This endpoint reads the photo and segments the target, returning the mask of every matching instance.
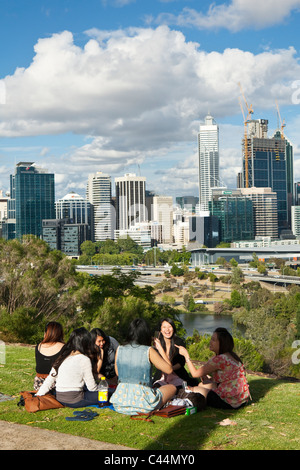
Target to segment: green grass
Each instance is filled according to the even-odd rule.
[[[0,364],[0,393],[15,396],[14,400],[0,402],[0,420],[8,421],[61,432],[139,449],[156,450],[204,450],[300,450],[299,421],[300,411],[299,407],[300,391],[300,383],[250,375],[248,377],[253,400],[251,405],[237,411],[218,410],[210,408],[191,416],[180,416],[168,419],[156,417],[153,418],[154,423],[133,420],[108,409],[92,408],[100,414],[94,420],[86,422],[67,422],[65,416],[72,416],[73,410],[67,408],[31,413],[26,412],[25,408],[17,406],[21,390],[32,390],[34,375],[34,349],[30,347],[6,345],[6,364]],[[228,418],[232,425],[222,426],[218,423]]]

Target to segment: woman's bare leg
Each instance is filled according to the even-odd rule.
[[[198,386],[190,387],[188,388],[195,393],[200,393],[206,398],[210,390],[212,390],[213,386],[213,383],[208,383],[210,384],[199,384]]]
[[[167,402],[173,398],[176,393],[177,390],[175,386],[170,384],[168,385],[164,385],[159,388],[159,389],[162,393],[162,406],[166,404]]]

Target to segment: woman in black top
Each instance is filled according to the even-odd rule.
[[[165,384],[173,384],[178,388],[182,387],[184,381],[191,386],[196,386],[199,382],[191,377],[185,369],[185,358],[179,354],[178,346],[184,346],[185,342],[176,335],[176,327],[174,321],[168,318],[163,318],[160,323],[158,338],[155,338],[154,345],[161,356],[166,360],[170,359],[173,369],[173,373],[168,375],[164,374],[160,371],[156,371],[154,378],[154,386],[159,387]]]
[[[34,390],[39,390],[45,379],[49,374],[53,364],[60,354],[61,350],[64,345],[64,338],[63,329],[61,324],[57,322],[49,322],[46,326],[43,340],[38,344],[37,344],[35,349],[36,371],[36,375],[34,381]]]

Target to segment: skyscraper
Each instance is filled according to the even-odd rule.
[[[212,116],[209,113],[205,118],[205,123],[200,126],[198,137],[198,147],[199,169],[199,205],[200,211],[207,211],[209,206],[209,202],[211,198],[211,187],[219,187],[219,128]]]
[[[254,237],[269,237],[272,239],[278,239],[278,226],[277,193],[272,191],[271,188],[259,188],[253,187],[251,188],[240,188],[241,194],[242,194],[250,198],[253,204],[253,215]]]
[[[153,196],[153,220],[157,222],[162,225],[162,243],[173,243],[173,200],[172,196]]]
[[[240,190],[226,190],[216,189],[212,191],[212,199],[209,203],[210,214],[219,218],[219,235],[220,241],[228,243],[239,240],[251,240],[254,238],[253,231],[253,205],[252,201],[249,197],[242,195]]]
[[[108,175],[98,171],[97,173],[88,175],[87,192],[86,190],[87,200],[93,205],[93,224],[94,228],[92,237],[94,241],[102,241],[113,238],[113,225],[114,219],[113,208],[111,198],[111,177]]]
[[[66,195],[62,198],[55,202],[56,218],[59,219],[69,219],[70,223],[77,224],[88,224],[91,228],[91,203],[75,192],[72,191]]]
[[[145,199],[146,177],[137,176],[131,172],[121,177],[115,178],[116,196],[116,210],[117,222],[116,226],[117,230],[126,230],[134,226],[136,222],[143,222],[147,221],[147,219]]]
[[[277,193],[278,213],[278,225],[279,233],[283,230],[290,228],[290,208],[292,204],[293,194],[293,150],[291,144],[284,138],[280,132],[276,132],[272,138],[267,138],[267,131],[268,121],[262,119],[250,122],[248,130],[248,138],[246,142],[247,148],[247,160],[245,157],[245,143],[243,140],[243,157],[242,186],[247,187],[246,182],[248,178],[248,187],[270,188]]]
[[[40,237],[42,236],[42,219],[55,219],[55,198],[54,175],[41,168],[35,167],[33,162],[21,162],[16,165],[15,174],[10,176],[10,192],[11,202],[9,205],[11,212],[8,218],[15,218],[15,237],[20,239],[23,235],[30,234]]]

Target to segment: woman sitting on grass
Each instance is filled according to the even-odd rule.
[[[119,382],[117,387],[110,400],[117,412],[125,414],[135,415],[139,413],[148,413],[156,409],[160,409],[164,405],[176,394],[176,387],[173,385],[165,385],[157,389],[153,389],[151,385],[152,381],[151,377],[152,365],[168,375],[172,372],[172,367],[170,361],[165,361],[151,345],[151,333],[145,320],[139,318],[132,321],[129,328],[127,339],[127,344],[118,348],[116,354],[116,360],[115,367]]]
[[[91,334],[92,340],[95,345],[97,353],[97,362],[96,366],[97,378],[104,376],[110,385],[117,384],[117,378],[115,370],[115,354],[119,344],[117,340],[111,336],[106,335],[104,331],[98,328],[91,329]]]
[[[209,348],[216,354],[207,363],[198,369],[192,363],[187,350],[183,347],[179,346],[179,353],[185,357],[187,365],[193,377],[201,378],[202,383],[194,387],[189,387],[193,392],[200,393],[205,397],[207,406],[226,409],[237,409],[246,404],[250,397],[249,387],[245,375],[244,367],[239,357],[233,352],[234,342],[230,333],[224,328],[217,328],[212,335]]]
[[[175,385],[178,391],[183,386],[183,382],[187,382],[187,384],[193,386],[198,385],[199,381],[190,377],[184,366],[185,366],[185,360],[183,356],[179,354],[178,346],[185,346],[185,342],[181,338],[176,335],[176,327],[174,321],[168,318],[165,318],[160,321],[158,337],[154,339],[154,347],[164,360],[171,362],[172,368],[171,374],[165,374],[161,371],[157,369],[153,381],[153,387],[160,387],[163,385],[170,384]]]
[[[45,380],[49,374],[53,364],[59,355],[64,344],[64,339],[63,328],[61,324],[57,322],[53,321],[48,323],[45,328],[44,337],[40,343],[36,345],[35,351],[36,369],[36,375],[34,381],[34,390],[39,390]]]
[[[72,332],[68,341],[62,349],[59,357],[54,363],[49,375],[46,379],[44,383],[36,394],[37,396],[46,395],[55,383],[56,391],[56,399],[64,405],[73,408],[90,406],[98,403],[97,383],[95,381],[92,368],[92,360],[94,352],[94,346],[92,342],[91,335],[85,328],[78,328]]]

